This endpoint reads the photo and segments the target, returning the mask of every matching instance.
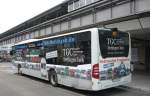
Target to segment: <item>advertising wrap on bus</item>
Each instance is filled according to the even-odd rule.
[[[40,39],[24,41],[17,44],[13,47],[13,64],[16,68],[19,74],[25,74],[29,75],[46,80],[49,80],[52,85],[56,86],[60,84],[72,87],[79,89],[88,90],[100,90],[117,86],[125,84],[131,81],[130,62],[130,56],[131,50],[130,37],[128,33],[116,30],[97,28],[93,28],[89,29],[79,31],[63,34]]]
[[[111,86],[115,86],[119,84],[124,83],[130,82],[130,64],[129,47],[129,34],[124,32],[114,32],[110,30],[99,30],[99,34],[100,50],[101,52],[99,64],[100,74],[100,79],[102,84],[102,88],[107,88]]]

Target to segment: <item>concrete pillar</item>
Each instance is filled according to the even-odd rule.
[[[150,70],[150,41],[147,41],[146,44],[146,55],[145,53],[146,57],[145,59],[147,60],[145,60],[146,68],[149,72]]]

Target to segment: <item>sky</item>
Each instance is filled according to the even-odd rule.
[[[2,33],[22,23],[39,14],[59,4],[65,0],[1,0],[0,3],[0,33]]]

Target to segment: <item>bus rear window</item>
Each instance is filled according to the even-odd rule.
[[[114,33],[110,30],[99,30],[99,38],[100,46],[101,54],[103,58],[116,57],[127,57],[129,52],[129,37],[128,33],[122,32],[119,31],[119,32]]]

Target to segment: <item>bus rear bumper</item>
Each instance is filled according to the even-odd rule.
[[[97,91],[106,89],[115,87],[123,85],[125,85],[131,82],[131,73],[130,75],[123,77],[119,79],[113,80],[109,80],[99,81],[98,84],[99,87],[95,88],[92,88],[93,91]]]

